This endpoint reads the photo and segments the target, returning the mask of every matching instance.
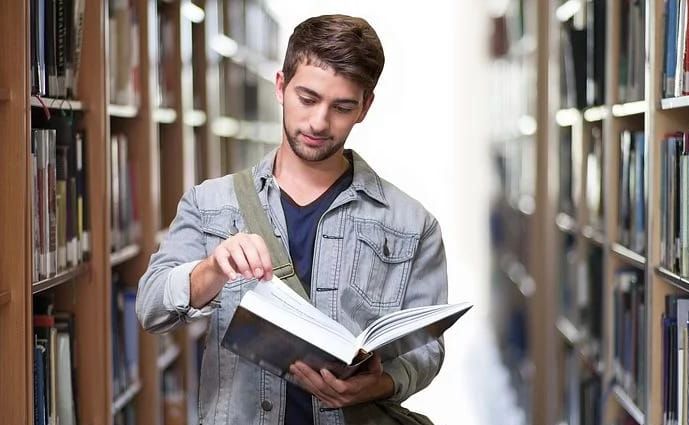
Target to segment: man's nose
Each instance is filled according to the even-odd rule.
[[[312,115],[309,123],[311,130],[315,136],[322,135],[327,135],[329,128],[329,108],[325,105],[324,105],[317,108],[315,108]]]

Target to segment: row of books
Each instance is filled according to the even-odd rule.
[[[647,192],[646,183],[646,172],[645,135],[643,131],[632,132],[628,130],[623,130],[620,137],[619,184],[619,208],[618,212],[619,242],[627,247],[640,254],[645,253],[645,232],[646,218],[645,209]]]
[[[599,246],[592,245],[587,248],[586,256],[582,261],[578,260],[575,238],[571,235],[564,235],[559,275],[560,314],[576,327],[578,331],[582,333],[581,337],[587,341],[587,349],[595,359],[600,353],[602,337],[603,301],[603,252]]]
[[[80,63],[81,50],[84,22],[84,14],[85,0],[31,0],[30,5],[31,76],[31,93],[36,95],[56,97],[76,97],[76,84]]]
[[[604,162],[603,151],[602,130],[600,126],[595,125],[590,128],[590,139],[584,159],[586,166],[586,178],[584,182],[581,176],[581,157],[577,152],[577,147],[573,145],[571,127],[560,128],[559,165],[559,210],[572,217],[576,217],[576,211],[579,207],[579,200],[576,195],[584,190],[586,207],[588,211],[588,224],[597,230],[602,231],[604,222],[604,205],[605,187],[603,179],[603,166]]]
[[[179,73],[178,65],[175,61],[174,47],[176,43],[175,40],[175,27],[170,12],[173,7],[179,7],[174,4],[168,4],[158,1],[157,29],[157,61],[158,79],[156,99],[157,105],[164,107],[174,107],[176,99],[175,96],[177,92],[175,88],[173,78],[175,74]]]
[[[111,103],[135,106],[139,105],[141,94],[140,77],[140,58],[139,54],[140,26],[134,2],[130,0],[109,0],[108,9],[109,77],[109,87]]]
[[[162,398],[162,410],[163,423],[167,425],[183,425],[187,423],[187,418],[184,416],[186,400],[179,368],[171,368],[164,371],[161,384]]]
[[[686,424],[689,419],[689,405],[688,401],[689,387],[689,376],[688,372],[689,358],[689,339],[688,335],[689,323],[689,297],[685,296],[670,295],[665,298],[665,312],[662,317],[663,387],[663,425],[670,425]]]
[[[630,102],[644,99],[645,75],[645,18],[646,14],[645,1],[637,0],[621,0],[620,5],[621,9],[620,22],[620,47],[618,95],[618,102]]]
[[[644,384],[644,370],[646,359],[645,339],[646,331],[646,306],[643,271],[634,269],[623,269],[618,271],[615,277],[613,297],[613,306],[614,318],[613,325],[614,333],[613,356],[613,365],[615,380],[633,400],[638,405],[643,405],[645,391]]]
[[[32,128],[31,141],[32,187],[32,281],[34,282],[51,277],[62,271],[77,265],[86,259],[90,250],[85,169],[85,146],[83,133],[74,130],[73,124],[62,116],[54,116],[44,124],[47,128]]]
[[[565,355],[565,384],[563,390],[563,421],[568,424],[591,425],[598,425],[602,423],[602,405],[603,397],[601,377],[589,369],[583,364],[581,359],[574,350],[568,350]]]
[[[563,23],[560,33],[560,45],[561,49],[560,66],[560,92],[562,108],[575,108],[582,109],[588,106],[600,105],[604,103],[605,85],[605,64],[606,0],[590,0],[585,2],[583,7],[567,21]]]
[[[660,192],[661,210],[661,264],[667,269],[684,277],[689,277],[689,132],[679,132],[668,136],[663,141],[661,147],[661,188]]]
[[[136,192],[137,188],[136,169],[133,162],[129,158],[129,144],[127,136],[122,133],[111,134],[110,176],[111,196],[111,251],[117,251],[128,245],[135,243],[139,240],[141,231]]]
[[[604,227],[604,205],[605,189],[603,168],[604,160],[604,153],[602,137],[602,130],[600,126],[593,126],[590,131],[590,141],[586,155],[586,183],[585,190],[586,204],[588,211],[588,224],[597,230],[602,231]]]
[[[77,397],[75,359],[74,319],[69,313],[54,312],[52,305],[47,305],[45,309],[37,308],[36,313],[33,317],[34,351],[33,361],[34,425],[47,425],[51,424],[70,425],[77,425]]]
[[[665,0],[665,9],[664,57],[663,72],[663,96],[668,98],[682,96],[689,93],[689,55],[687,55],[687,37],[689,34],[688,29],[688,18],[689,6],[687,0]]]
[[[112,352],[113,356],[112,369],[113,377],[112,384],[114,398],[123,393],[132,385],[139,382],[139,325],[135,310],[136,288],[124,285],[118,274],[113,273],[112,278]]]

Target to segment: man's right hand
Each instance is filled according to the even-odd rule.
[[[213,299],[227,281],[233,281],[242,276],[248,279],[253,278],[265,280],[272,280],[272,263],[268,249],[262,237],[256,234],[239,233],[230,237],[218,245],[210,256],[197,265],[191,272],[190,305],[195,308],[200,308]]]

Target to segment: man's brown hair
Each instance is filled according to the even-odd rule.
[[[296,72],[298,65],[302,63],[331,68],[338,74],[360,84],[364,89],[364,97],[368,96],[373,92],[384,66],[385,58],[381,43],[375,31],[364,19],[343,15],[324,15],[307,19],[298,25],[290,37],[283,66],[284,80],[286,86]]]

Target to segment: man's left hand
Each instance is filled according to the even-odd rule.
[[[391,377],[383,371],[380,358],[376,353],[368,360],[366,369],[344,380],[339,379],[326,369],[322,369],[319,373],[302,362],[298,361],[290,367],[290,371],[301,387],[315,396],[329,408],[339,408],[358,404],[370,401],[388,398],[394,393],[394,383]]]

